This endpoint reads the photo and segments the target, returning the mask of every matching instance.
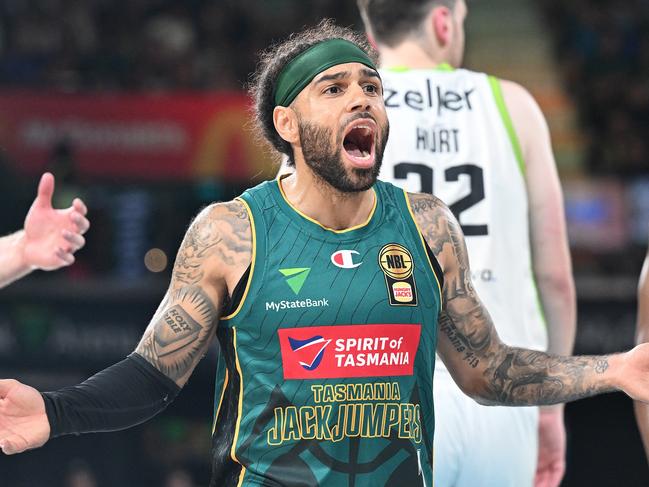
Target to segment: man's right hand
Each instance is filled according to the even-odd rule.
[[[26,450],[39,447],[46,443],[50,434],[50,426],[46,414],[44,401],[41,395],[36,389],[11,379],[0,380],[0,449],[6,455],[20,453]]]

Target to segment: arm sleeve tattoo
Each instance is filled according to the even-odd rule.
[[[214,205],[205,209],[191,225],[180,247],[173,270],[170,288],[136,349],[137,353],[180,386],[184,385],[195,367],[205,353],[214,335],[222,307],[227,299],[228,280],[227,274],[242,275],[250,262],[252,249],[250,224],[247,213],[242,203],[235,201],[230,203]]]
[[[472,284],[467,251],[460,225],[447,207],[434,196],[419,194],[410,194],[410,201],[417,222],[428,244],[444,269],[444,282],[442,310],[439,317],[439,339],[438,350],[456,380],[465,392],[481,403],[495,405],[542,405],[566,402],[609,391],[597,377],[608,370],[608,358],[581,356],[566,357],[551,355],[543,352],[505,346],[500,340],[488,312],[480,301]]]

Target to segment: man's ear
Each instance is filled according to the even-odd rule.
[[[447,47],[453,38],[453,12],[448,7],[442,6],[438,6],[433,9],[429,20],[432,24],[433,32],[437,41],[441,47]]]
[[[282,139],[291,144],[296,144],[299,140],[299,135],[298,120],[296,112],[292,108],[288,107],[276,106],[273,111],[273,122],[276,130]]]

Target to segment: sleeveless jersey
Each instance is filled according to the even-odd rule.
[[[384,96],[391,129],[380,177],[410,191],[420,191],[434,194],[447,204],[460,222],[466,238],[474,284],[503,341],[509,345],[543,350],[547,349],[547,333],[534,279],[529,238],[528,203],[521,152],[497,79],[483,74],[442,65],[441,69],[383,70]],[[442,362],[438,360],[438,367],[443,368]]]
[[[375,205],[368,222],[345,231],[328,230],[299,212],[286,199],[277,179],[250,189],[241,196],[252,222],[253,255],[244,295],[237,309],[218,323],[217,336],[221,348],[216,379],[212,486],[335,486],[432,485],[432,446],[434,427],[432,384],[435,358],[437,319],[440,308],[440,288],[434,257],[430,255],[412,216],[404,191],[381,181],[374,186]]]

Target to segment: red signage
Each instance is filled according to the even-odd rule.
[[[376,324],[372,325],[347,325],[278,329],[285,379],[313,379],[398,376],[412,375],[414,362],[419,345],[421,326],[417,324]]]
[[[79,173],[86,176],[173,180],[216,177],[223,180],[252,182],[274,174],[267,153],[255,139],[250,127],[249,100],[244,94],[235,93],[146,95],[142,94],[52,94],[0,92],[0,146],[10,160],[33,173],[44,170],[58,144],[66,143],[70,148]]]

